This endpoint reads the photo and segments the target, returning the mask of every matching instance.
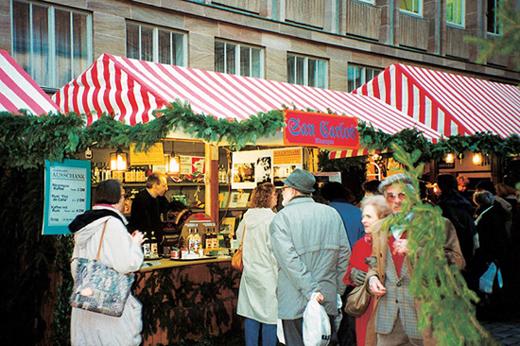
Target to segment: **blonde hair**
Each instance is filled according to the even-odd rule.
[[[373,196],[365,197],[361,202],[361,209],[363,209],[368,206],[370,206],[370,205],[374,207],[379,218],[380,219],[381,219],[391,214],[391,210],[387,203],[385,198],[381,195],[377,195]]]

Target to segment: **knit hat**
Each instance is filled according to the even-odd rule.
[[[399,173],[388,177],[382,181],[379,185],[378,189],[380,193],[384,193],[385,190],[391,185],[397,183],[407,184],[411,185],[413,183],[412,182],[411,178],[407,175],[403,173]]]
[[[316,181],[314,176],[309,172],[303,169],[297,168],[282,182],[287,186],[293,188],[303,193],[311,193],[315,191],[314,186]]]

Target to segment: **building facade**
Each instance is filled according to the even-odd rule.
[[[390,64],[398,62],[454,72],[502,82],[519,84],[520,73],[514,70],[512,57],[493,57],[484,64],[476,64],[478,49],[464,42],[464,36],[471,35],[493,39],[501,35],[502,28],[496,11],[500,0],[220,0],[181,1],[177,0],[53,0],[49,1],[3,0],[0,4],[0,48],[9,51],[19,64],[50,94],[78,75],[102,53],[107,53],[158,62],[345,91],[352,91]]]

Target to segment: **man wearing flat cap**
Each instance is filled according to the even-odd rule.
[[[403,203],[407,198],[406,192],[415,193],[410,177],[405,174],[401,173],[386,178],[380,185],[378,189],[384,196],[393,214],[372,225],[372,254],[377,260],[376,266],[368,272],[367,276],[370,293],[376,297],[373,316],[367,327],[367,334],[366,345],[376,345],[380,346],[395,345],[434,345],[436,341],[432,339],[431,330],[427,328],[421,333],[418,329],[418,313],[416,301],[409,291],[409,285],[413,272],[408,255],[408,232],[414,230],[407,229],[407,225],[390,225],[389,220],[402,210]],[[446,242],[444,246],[445,256],[449,264],[455,264],[460,268],[464,268],[464,261],[454,226],[449,220],[445,219]],[[410,221],[413,217],[413,213],[409,213],[405,218]]]
[[[337,306],[337,294],[341,295],[346,287],[342,282],[342,277],[347,267],[350,256],[350,248],[342,219],[336,210],[326,205],[314,202],[311,195],[314,190],[315,178],[310,172],[297,168],[284,182],[284,186],[282,191],[284,208],[275,216],[270,226],[271,240],[273,252],[278,262],[279,270],[277,288],[278,310],[278,317],[282,320],[284,336],[287,345],[303,346],[303,312],[310,299],[315,299],[323,305],[332,322],[338,311]],[[335,336],[334,325],[331,322],[332,340]]]

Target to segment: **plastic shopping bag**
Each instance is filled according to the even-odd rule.
[[[285,344],[285,340],[283,328],[283,324],[281,319],[277,319],[277,336],[279,343],[286,345]]]
[[[490,294],[493,292],[493,286],[496,276],[498,283],[498,287],[501,288],[503,287],[503,281],[501,271],[493,261],[488,267],[488,268],[482,275],[479,280],[479,288],[482,292]]]
[[[342,307],[343,303],[340,295],[338,293],[337,295],[337,305],[338,313],[335,318],[334,321],[335,326],[335,330],[338,331],[343,317],[342,312]]]
[[[323,306],[317,302],[313,294],[307,305],[303,315],[303,340],[305,346],[327,346],[331,338],[331,327],[329,318]]]

